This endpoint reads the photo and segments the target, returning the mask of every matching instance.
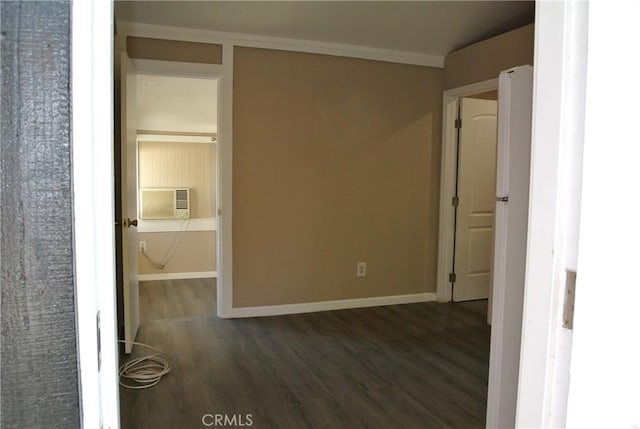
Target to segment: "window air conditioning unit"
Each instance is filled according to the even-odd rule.
[[[140,219],[146,220],[157,219],[185,219],[190,217],[190,192],[188,188],[143,188],[140,192]]]

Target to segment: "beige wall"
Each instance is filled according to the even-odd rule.
[[[131,58],[195,63],[214,64],[222,64],[222,46],[218,44],[213,44],[184,41],[161,39],[134,37],[126,37],[126,48],[128,53]]]
[[[138,163],[140,188],[167,187],[190,187],[191,218],[213,217],[215,212],[216,169],[215,150],[215,144],[193,143],[149,142],[139,142]]]
[[[493,91],[489,91],[477,94],[470,95],[465,98],[483,99],[488,100],[492,100],[497,101],[498,99],[498,91],[496,90],[491,90]]]
[[[140,187],[190,187],[191,218],[215,217],[216,161],[216,145],[199,143],[144,142],[139,142],[139,152],[138,163]],[[155,262],[161,262],[169,250],[175,237],[179,237],[180,244],[176,249],[173,257],[163,270],[155,268],[140,253],[139,258],[139,274],[171,273],[215,271],[215,231],[193,231],[184,233],[172,232],[160,232],[138,233],[138,241],[147,241],[147,252]]]
[[[525,26],[480,42],[450,53],[445,59],[444,76],[444,88],[449,89],[498,77],[500,72],[521,65],[533,65],[534,41],[534,24]]]
[[[163,271],[152,266],[143,255],[139,253],[139,274],[151,274],[216,271],[215,231],[194,231],[185,233],[168,232],[138,233],[138,240],[147,242],[147,254],[156,262],[160,263],[166,256],[177,234],[184,234],[176,247],[172,257]]]
[[[441,122],[442,69],[319,55],[246,48],[234,48],[233,151],[233,249],[234,307],[284,304],[418,293],[435,291]],[[368,262],[368,275],[364,278],[355,278],[357,261]]]

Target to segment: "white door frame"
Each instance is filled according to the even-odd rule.
[[[217,97],[218,119],[218,130],[216,140],[216,190],[218,211],[216,215],[216,272],[217,316],[223,318],[232,316],[232,298],[231,279],[232,274],[231,255],[231,168],[231,111],[232,83],[230,77],[233,71],[233,52],[231,48],[226,49],[223,45],[223,61],[230,61],[230,66],[215,64],[201,64],[172,61],[161,61],[131,58],[136,68],[136,73],[178,77],[186,77],[208,79],[215,79],[218,83]],[[225,217],[222,216],[224,206]]]
[[[516,422],[516,427],[564,427],[566,418],[572,331],[562,328],[563,304],[568,271],[576,271],[579,231],[586,74],[588,4],[583,1],[536,2],[533,103],[532,116],[532,141],[527,258]]]
[[[216,65],[163,61],[133,59],[135,66],[145,65],[143,71],[172,76],[218,78],[218,121],[217,144],[217,184],[216,261],[217,316],[223,318],[233,317],[232,298],[233,294],[232,233],[232,155],[233,63],[233,43],[215,36],[209,38],[206,32],[195,31],[196,34],[180,31],[174,27],[165,27],[123,23],[118,26],[120,42],[123,45],[125,36],[162,38],[218,44],[222,45],[222,65]]]
[[[72,150],[75,280],[78,356],[79,390],[82,424],[86,428],[104,427],[119,428],[118,361],[115,280],[115,244],[113,130],[113,106],[112,9],[110,1],[73,1],[72,6]]]
[[[447,90],[443,92],[443,131],[441,155],[441,172],[440,195],[438,258],[436,288],[438,302],[449,302],[452,298],[452,288],[449,279],[449,274],[453,265],[454,232],[455,226],[455,210],[450,199],[455,196],[457,147],[457,135],[455,125],[458,102],[460,98],[498,89],[498,78],[497,78]]]
[[[228,108],[221,94],[225,88],[225,70],[222,65],[214,64],[204,64],[186,63],[174,61],[161,61],[132,58],[137,74],[146,74],[159,76],[184,77],[217,80],[217,95],[216,100],[218,116],[216,120],[218,124],[218,132],[216,138],[216,183],[217,207],[220,207],[220,192],[226,195],[224,184],[227,173],[222,171],[223,165],[220,152],[227,141],[227,132],[222,125]],[[217,218],[216,227],[216,275],[217,311],[218,317],[226,317],[231,307],[230,300],[224,300],[228,296],[223,277],[225,272],[224,267],[220,268],[225,260],[223,252],[224,245],[220,232],[226,225],[219,215],[213,215]],[[226,309],[224,304],[228,305]]]

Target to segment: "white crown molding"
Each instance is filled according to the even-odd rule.
[[[311,53],[398,63],[440,68],[444,68],[444,56],[377,48],[355,45],[287,38],[216,31],[130,22],[117,22],[118,33],[127,36],[155,38],[168,38],[175,40],[220,44],[227,43],[238,46]]]
[[[217,278],[217,271],[204,271],[202,272],[184,272],[170,273],[138,274],[138,281],[150,281],[169,280],[186,279],[209,278]]]
[[[210,218],[192,218],[188,220],[182,219],[143,220],[139,220],[137,229],[138,233],[174,232],[210,231],[217,231],[217,219],[212,217]]]
[[[305,303],[268,306],[250,307],[239,307],[233,308],[231,317],[236,318],[257,317],[306,313],[313,312],[369,307],[427,302],[436,301],[436,293],[420,293],[414,294],[376,297]]]

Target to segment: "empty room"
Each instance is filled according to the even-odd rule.
[[[516,402],[502,400],[518,383],[494,388],[496,398],[490,399],[490,355],[493,351],[491,327],[494,239],[500,212],[495,212],[496,172],[500,176],[498,139],[499,75],[504,71],[533,64],[533,2],[119,2],[115,3],[114,74],[115,80],[116,200],[120,200],[120,227],[116,229],[121,424],[123,428],[235,426],[275,427],[484,427],[490,418],[496,424],[512,420]],[[481,215],[485,223],[469,227]],[[470,106],[487,106],[475,114]]]
[[[2,357],[0,427],[162,428],[223,427],[299,428],[544,427],[638,427],[639,342],[629,341],[640,321],[638,290],[620,267],[633,266],[638,232],[629,226],[640,154],[622,123],[634,123],[635,75],[611,70],[634,70],[640,3],[572,0],[524,2],[481,1],[369,2],[40,1],[1,1],[2,95],[0,242]],[[607,202],[623,200],[631,205],[614,218]],[[603,294],[625,297],[605,306]]]

